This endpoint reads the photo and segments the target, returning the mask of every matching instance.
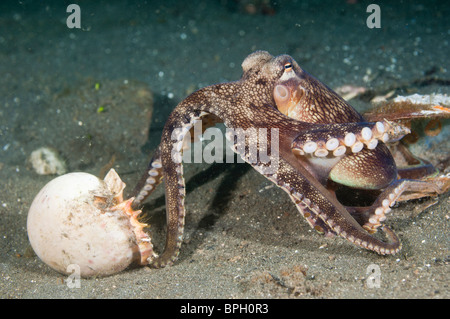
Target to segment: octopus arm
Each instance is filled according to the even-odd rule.
[[[283,158],[280,158],[278,173],[274,176],[266,176],[271,180],[288,193],[298,209],[307,219],[312,217],[313,223],[310,222],[311,226],[319,226],[323,224],[327,226],[322,230],[327,234],[334,233],[361,247],[371,250],[383,255],[388,254],[394,254],[401,249],[401,244],[397,236],[385,225],[382,229],[389,240],[386,242],[374,237],[363,228],[351,215],[342,204],[339,203],[336,198],[331,195],[322,184],[315,179],[307,170],[300,165],[293,154],[285,152]]]
[[[152,261],[151,266],[158,268],[170,265],[177,259],[183,239],[185,216],[185,183],[183,175],[183,166],[182,159],[184,140],[189,131],[194,127],[195,123],[205,117],[213,115],[215,119],[221,119],[226,115],[222,114],[224,99],[218,99],[218,93],[223,96],[224,90],[232,91],[233,83],[228,83],[207,87],[193,93],[180,103],[170,115],[164,127],[160,144],[151,161],[146,172],[136,187],[134,192],[136,196],[133,206],[139,205],[154,189],[164,178],[165,184],[166,216],[167,224],[166,243],[163,253]]]

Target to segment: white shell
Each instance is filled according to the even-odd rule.
[[[67,169],[64,160],[61,159],[57,151],[51,148],[46,147],[42,147],[33,151],[30,156],[29,161],[37,174],[42,175],[47,175],[56,174],[61,175],[66,173]]]
[[[113,205],[114,195],[105,182],[90,174],[78,172],[80,173],[71,173],[57,177],[44,186],[34,199],[29,211],[27,223],[28,236],[32,247],[40,259],[52,268],[64,274],[70,274],[74,271],[68,266],[74,264],[78,266],[82,277],[101,276],[110,275],[122,271],[140,256],[139,250],[130,220],[122,210],[107,210]],[[108,207],[101,206],[95,196],[107,199],[106,203]]]

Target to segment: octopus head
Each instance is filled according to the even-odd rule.
[[[282,113],[292,118],[299,119],[301,118],[303,103],[299,103],[306,97],[306,89],[302,85],[307,79],[307,75],[292,57],[288,55],[280,55],[275,57],[266,51],[256,51],[248,56],[242,64],[244,74],[243,76],[244,80],[250,79],[254,82],[262,82],[268,84],[273,85],[273,98],[278,109]]]

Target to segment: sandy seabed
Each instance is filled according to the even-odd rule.
[[[240,79],[242,59],[255,50],[266,50],[275,55],[286,53],[294,57],[304,69],[333,88],[347,84],[365,87],[381,94],[398,87],[397,94],[450,94],[449,60],[450,8],[445,1],[411,1],[409,5],[379,2],[382,14],[380,30],[366,27],[366,4],[359,1],[279,1],[268,14],[246,10],[231,1],[199,1],[194,5],[184,1],[121,2],[113,1],[79,2],[82,14],[81,30],[66,28],[66,5],[58,1],[0,3],[0,278],[0,297],[5,298],[442,298],[449,298],[449,198],[447,193],[436,198],[411,201],[395,207],[386,222],[402,238],[403,250],[395,256],[381,256],[358,248],[341,238],[325,238],[310,229],[286,194],[245,164],[186,164],[185,171],[187,185],[185,238],[179,259],[174,266],[160,269],[134,267],[114,276],[81,280],[79,288],[70,288],[66,277],[50,269],[34,255],[27,239],[26,222],[28,209],[35,195],[53,176],[37,175],[26,160],[37,147],[48,146],[57,149],[66,162],[69,171],[85,171],[99,176],[108,164],[116,169],[131,190],[145,168],[150,155],[158,143],[165,120],[173,108],[192,91],[210,84]],[[165,215],[164,190],[160,187],[143,206],[157,249],[163,246]],[[414,152],[436,164],[447,161],[449,152],[448,126],[446,122],[439,137],[421,139],[413,148]],[[350,102],[361,112],[370,106],[366,100],[357,98]],[[368,274],[375,267],[380,279],[373,286]]]

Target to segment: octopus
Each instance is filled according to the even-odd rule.
[[[388,255],[398,253],[402,246],[398,237],[389,227],[382,224],[392,207],[404,192],[415,192],[439,195],[443,191],[434,183],[410,178],[414,175],[408,169],[404,177],[385,143],[398,140],[410,131],[406,127],[387,120],[368,122],[357,111],[335,92],[302,69],[290,55],[273,56],[265,51],[255,51],[242,62],[243,76],[237,81],[208,86],[189,95],[175,107],[164,126],[160,143],[149,163],[148,167],[135,188],[133,206],[138,207],[164,179],[165,187],[167,230],[164,251],[150,262],[152,266],[158,268],[173,264],[177,259],[182,244],[185,220],[185,187],[182,158],[184,146],[195,124],[201,122],[205,128],[220,122],[225,124],[232,149],[256,170],[286,192],[312,228],[327,236],[339,236],[358,246],[382,255]],[[373,203],[363,206],[342,204],[336,193],[343,187],[368,193],[373,199]],[[251,151],[255,146],[258,151],[266,150],[270,159],[255,155]],[[385,235],[385,241],[373,235],[380,228]],[[235,132],[245,132],[244,139],[240,135]]]

